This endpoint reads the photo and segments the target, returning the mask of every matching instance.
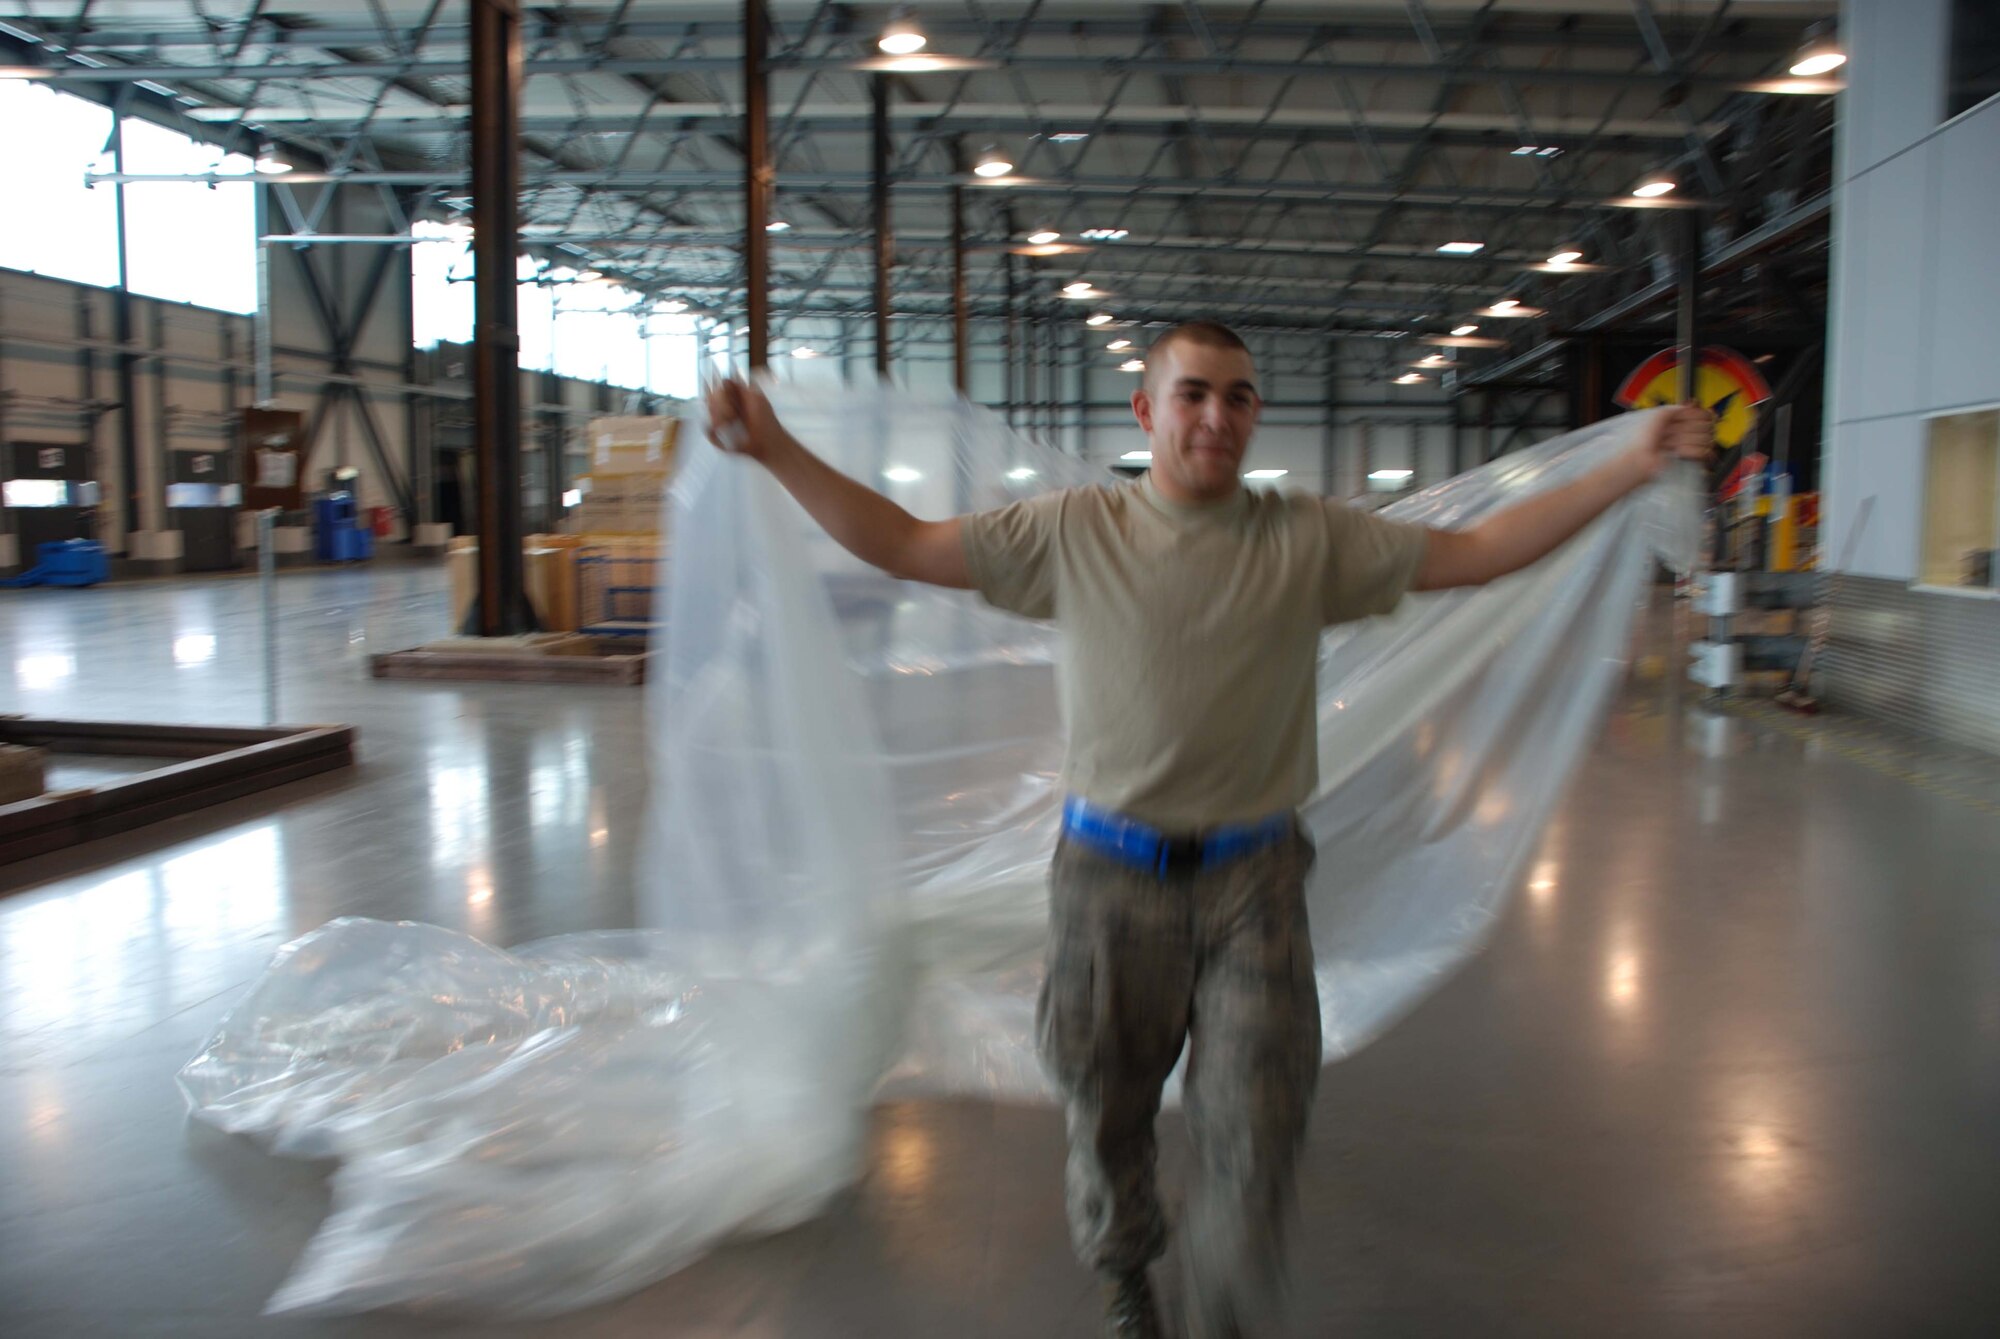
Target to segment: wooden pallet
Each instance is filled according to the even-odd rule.
[[[112,835],[353,764],[354,728],[345,726],[255,728],[76,721],[0,715],[0,743],[41,748],[55,755],[106,755],[168,759],[162,766],[90,787],[55,791],[0,807],[0,864]]]
[[[595,638],[568,634],[544,639],[496,639],[484,645],[461,638],[371,657],[371,672],[377,678],[568,684],[640,685],[645,682],[647,664],[652,654],[645,642],[629,638]]]

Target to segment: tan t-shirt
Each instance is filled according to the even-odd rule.
[[[1411,585],[1425,552],[1427,531],[1305,493],[1244,489],[1222,503],[1191,507],[1170,502],[1146,476],[1132,483],[1052,492],[965,518],[962,543],[973,586],[993,605],[1028,617],[1056,620],[1064,640],[1059,679],[1069,740],[1063,782],[1070,793],[1177,833],[1268,816],[1303,804],[1317,783],[1316,668],[1319,634],[1325,625],[1391,612]]]

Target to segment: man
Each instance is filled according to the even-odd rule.
[[[1321,1061],[1319,1010],[1302,889],[1314,856],[1295,815],[1317,784],[1315,666],[1322,627],[1392,611],[1407,591],[1481,584],[1536,562],[1676,456],[1704,456],[1712,445],[1711,417],[1699,408],[1660,413],[1630,453],[1570,486],[1536,497],[1467,530],[1449,532],[1396,523],[1321,497],[1243,488],[1240,471],[1262,408],[1254,362],[1242,340],[1222,325],[1199,322],[1174,327],[1153,344],[1131,407],[1152,448],[1150,472],[1126,485],[1052,492],[984,513],[926,522],[824,464],[784,431],[761,393],[741,382],[722,382],[707,397],[713,441],[763,463],[827,532],[857,557],[898,577],[977,591],[999,608],[1058,623],[1064,634],[1060,680],[1068,725],[1063,833],[1051,870],[1051,938],[1037,1024],[1043,1058],[1066,1098],[1068,1211],[1078,1254],[1106,1277],[1108,1333],[1136,1338],[1160,1333],[1146,1269],[1164,1250],[1166,1229],[1154,1186],[1154,1124],[1162,1088],[1186,1042],[1185,1110],[1200,1169],[1185,1228],[1190,1318],[1202,1334],[1231,1335],[1275,1292],[1294,1166]]]

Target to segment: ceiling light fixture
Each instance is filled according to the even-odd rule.
[[[1414,471],[1410,469],[1396,468],[1386,468],[1373,471],[1367,476],[1372,480],[1387,481],[1404,481],[1413,477]]]
[[[1449,241],[1440,245],[1436,249],[1440,254],[1471,255],[1483,250],[1485,244],[1480,241]]]
[[[978,156],[973,169],[974,174],[984,179],[995,179],[1012,174],[1015,164],[994,145],[988,145]]]
[[[905,483],[915,482],[921,480],[923,476],[921,472],[907,466],[891,466],[883,470],[883,476],[892,482]]]
[[[1145,449],[1124,452],[1120,459],[1128,461],[1144,462],[1152,460],[1152,451]]]
[[[1255,469],[1246,473],[1241,477],[1251,480],[1265,480],[1281,478],[1288,474],[1288,470],[1279,468]]]
[[[1090,138],[1090,132],[1075,131],[1052,132],[1046,137],[1050,143],[1067,144],[1082,142]]]
[[[1632,188],[1631,194],[1635,197],[1650,199],[1666,195],[1677,189],[1677,182],[1669,175],[1661,171],[1649,174]]]
[[[1129,230],[1122,228],[1093,228],[1084,230],[1080,235],[1083,239],[1096,241],[1121,240],[1129,236]]]
[[[910,55],[927,47],[927,38],[915,21],[911,5],[904,4],[896,6],[878,39],[878,49],[889,55]]]
[[[1505,298],[1492,303],[1490,310],[1496,313],[1504,313],[1514,310],[1521,305],[1519,299],[1511,298]]]
[[[1006,477],[1011,480],[1022,481],[1036,477],[1038,472],[1034,469],[1029,467],[1018,467],[1008,471]]]
[[[1107,344],[1105,348],[1109,351],[1121,351],[1132,347],[1132,340],[1125,338],[1119,338]]]
[[[1100,312],[1091,314],[1086,320],[1086,324],[1094,327],[1108,325],[1115,319],[1108,313]]]
[[[790,229],[790,222],[780,219],[774,219],[766,223],[765,230],[771,233],[783,232]]]
[[[791,356],[796,359],[812,359],[820,356],[817,350],[808,346],[800,346],[791,350]]]
[[[1144,372],[1145,364],[1142,360],[1134,358],[1122,363],[1119,370],[1126,372]]]
[[[1453,328],[1450,333],[1455,337],[1462,337],[1475,333],[1480,327],[1475,323],[1464,323]]]
[[[254,170],[258,173],[269,175],[279,175],[293,171],[293,165],[279,154],[275,147],[267,142],[259,151],[254,161]]]
[[[1583,251],[1570,243],[1559,243],[1556,250],[1547,258],[1547,263],[1554,266],[1564,266],[1576,263],[1582,259]]]
[[[1791,75],[1801,77],[1812,77],[1827,74],[1845,63],[1847,58],[1837,42],[1832,22],[1823,20],[1809,27],[1789,69]]]
[[[1410,372],[1395,378],[1396,384],[1414,384],[1423,382],[1425,379],[1420,373]]]
[[[1434,353],[1418,361],[1417,366],[1430,367],[1444,366],[1448,361],[1443,355]]]
[[[1028,234],[1026,241],[1034,245],[1046,245],[1058,241],[1061,235],[1059,231],[1054,229],[1045,227]]]

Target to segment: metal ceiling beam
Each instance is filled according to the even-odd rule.
[[[1304,180],[1271,180],[1222,183],[1139,177],[1098,177],[1061,180],[1010,178],[1004,182],[939,176],[898,182],[907,191],[946,191],[956,184],[984,190],[1004,191],[1016,198],[1045,195],[1198,196],[1208,199],[1277,199],[1334,204],[1510,211],[1529,206],[1550,213],[1583,213],[1631,208],[1623,198],[1579,195],[1553,198],[1539,192],[1480,188],[1410,188],[1326,185]],[[523,188],[562,186],[628,191],[725,190],[740,180],[727,173],[555,170],[525,175]],[[340,174],[297,172],[286,175],[286,183],[452,187],[467,184],[470,174],[460,171],[434,172],[356,170]],[[870,188],[869,173],[786,173],[787,193],[866,193]],[[254,179],[242,173],[107,173],[88,176],[92,183],[177,182],[224,184]]]
[[[429,61],[303,61],[244,65],[212,62],[82,65],[21,65],[0,67],[0,78],[22,78],[59,85],[148,81],[161,84],[304,82],[325,80],[414,78],[465,81],[465,62],[433,59]],[[1513,66],[1494,64],[1441,65],[1425,62],[1323,60],[1310,65],[1312,73],[1375,80],[1403,79],[1428,85],[1481,85],[1507,81],[1536,86],[1673,89],[1696,88],[1730,91],[1769,91],[1769,78],[1702,72],[1679,74],[1611,68]],[[1089,77],[1133,72],[1168,77],[1219,76],[1285,78],[1301,73],[1299,61],[1235,59],[1044,55],[1016,51],[1006,68]],[[526,62],[526,77],[727,73],[740,69],[740,56],[706,56],[671,58],[545,56]],[[771,69],[793,71],[857,71],[852,56],[774,58]]]
[[[1410,142],[1424,135],[1429,119],[1419,113],[1377,110],[1356,116],[1347,109],[1159,106],[1137,105],[1090,112],[1092,135],[1183,134],[1198,118],[1203,135],[1219,140],[1316,138],[1348,141],[1369,135],[1382,142]],[[1543,118],[1524,129],[1525,114],[1447,113],[1430,136],[1440,143],[1480,146],[1591,137],[1683,143],[1686,131],[1680,123],[1636,118],[1606,123],[1582,117]],[[342,130],[367,122],[379,128],[455,130],[469,115],[461,104],[383,107],[370,117],[364,107],[328,106],[323,100],[313,107],[275,106],[191,108],[186,115],[197,121]],[[708,121],[739,119],[741,108],[729,103],[678,103],[655,107],[643,122],[637,120],[647,109],[599,105],[591,113],[528,111],[521,117],[524,129],[557,130],[573,133],[614,131],[671,134]],[[1083,112],[1045,108],[1039,116],[1004,104],[899,103],[890,109],[890,120],[929,129],[947,126],[953,131],[1028,134],[1049,120],[1082,122]],[[830,102],[793,108],[787,117],[817,133],[868,133],[873,125],[870,110],[861,104]],[[1704,135],[1720,133],[1728,123],[1715,119],[1698,127]]]
[[[524,17],[522,34],[528,43],[570,39],[602,51],[610,39],[679,40],[690,37],[733,37],[734,22],[614,16],[601,24],[566,13],[559,17]],[[1232,40],[1223,43],[1237,53],[1251,36],[1261,41],[1300,41],[1322,37],[1326,42],[1407,43],[1412,37],[1410,24],[1400,19],[1287,20],[1259,15],[1253,25],[1224,25]],[[48,35],[77,51],[91,53],[188,49],[216,50],[217,33],[210,24],[164,20],[157,26],[120,28],[114,18],[101,25],[85,24],[79,32]],[[252,46],[284,49],[379,45],[383,34],[378,27],[331,22],[309,28],[282,26],[277,17],[263,16],[241,26],[235,46],[238,52]],[[1601,18],[1582,16],[1560,35],[1565,44],[1584,49],[1631,50],[1631,26],[1607,14]],[[1147,30],[1147,20],[1091,17],[1061,22],[1061,40],[1135,40]],[[991,20],[925,14],[925,31],[941,48],[953,39],[985,40]],[[1481,38],[1488,45],[1546,48],[1552,40],[1549,26],[1529,19],[1522,27],[1496,26]],[[1467,36],[1468,25],[1434,15],[1432,25],[1438,41],[1448,47]],[[437,41],[465,43],[469,30],[464,23],[445,23],[433,29]],[[1761,21],[1775,34],[1796,39],[1799,20],[1790,16]],[[1738,15],[1753,33],[1760,24],[1757,15]],[[19,27],[33,20],[9,19],[6,26]]]

